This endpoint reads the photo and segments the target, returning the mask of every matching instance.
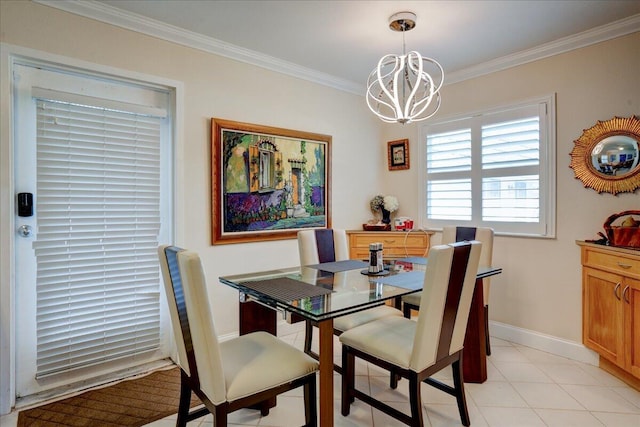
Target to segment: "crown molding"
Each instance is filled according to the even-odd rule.
[[[362,85],[267,55],[231,44],[132,13],[101,3],[90,0],[83,1],[67,0],[32,0],[33,2],[140,33],[178,44],[260,67],[273,71],[334,88],[339,90],[364,96],[366,88]]]
[[[327,74],[267,55],[231,44],[132,13],[127,12],[92,0],[79,1],[71,0],[31,0],[37,3],[154,37],[185,46],[253,65],[287,75],[316,83],[354,94],[365,96],[365,85]],[[640,13],[630,17],[523,51],[460,70],[447,73],[445,85],[455,83],[499,71],[590,45],[640,31]]]
[[[455,83],[499,71],[563,53],[633,33],[640,31],[640,13],[624,19],[589,30],[529,49],[499,58],[461,70],[448,73],[446,84]]]

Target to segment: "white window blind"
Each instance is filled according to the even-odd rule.
[[[434,228],[451,223],[493,227],[496,232],[550,236],[554,234],[553,211],[555,207],[553,193],[555,175],[553,158],[555,147],[552,122],[553,101],[550,97],[520,105],[427,125],[424,129],[426,178],[423,189],[426,225]]]
[[[160,138],[162,117],[123,111],[110,107],[81,105],[75,102],[37,99],[37,239],[34,243],[37,265],[37,377],[97,364],[109,360],[139,355],[159,347],[159,272],[156,251],[160,226]]]

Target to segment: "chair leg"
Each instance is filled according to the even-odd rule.
[[[486,347],[486,355],[489,356],[491,355],[490,341],[489,326],[488,305],[485,305],[484,308],[485,327]]]
[[[268,400],[261,402],[259,405],[260,412],[262,417],[270,415],[269,414],[271,405],[270,404],[269,400]]]
[[[423,427],[422,407],[421,394],[421,381],[419,381],[416,375],[412,375],[409,379],[410,406],[411,410],[411,425],[414,427]]]
[[[305,321],[305,330],[304,351],[306,353],[310,355],[313,336],[313,326],[311,322],[309,321]]]
[[[408,319],[411,319],[411,312],[412,306],[406,303],[403,303],[403,307],[402,309],[404,317]]]
[[[396,373],[395,373],[393,369],[390,372],[390,388],[393,389],[397,389],[398,381],[402,378]]]
[[[342,382],[341,405],[341,414],[344,416],[348,416],[350,412],[350,405],[355,399],[353,392],[353,389],[355,385],[355,358],[353,353],[349,352],[347,347],[343,345],[342,352]]]
[[[179,427],[186,427],[188,421],[188,417],[190,408],[191,395],[192,391],[189,385],[188,378],[186,374],[181,369],[181,377],[180,394],[178,412],[176,426]]]
[[[225,403],[221,405],[217,405],[215,408],[214,419],[214,425],[217,427],[227,427],[227,418],[228,412],[227,403]]]
[[[452,363],[453,381],[454,385],[455,393],[462,424],[465,426],[470,426],[470,419],[469,417],[464,388],[464,384],[462,366],[462,358]]]
[[[317,427],[317,420],[318,416],[317,411],[316,380],[316,376],[314,375],[304,386],[305,421],[305,427]]]

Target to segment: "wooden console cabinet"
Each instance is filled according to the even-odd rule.
[[[583,242],[577,242],[581,247],[582,276],[583,284],[583,345],[599,353],[601,367],[615,374],[635,387],[640,388],[640,251],[600,245]]]
[[[359,259],[368,260],[369,256],[369,243],[380,242],[383,244],[383,256],[386,258],[397,258],[417,256],[427,256],[430,245],[430,237],[434,232],[421,230],[413,230],[409,232],[403,231],[347,231],[349,241],[350,255],[350,259]]]

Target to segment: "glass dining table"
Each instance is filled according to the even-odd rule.
[[[240,335],[261,329],[276,334],[277,312],[282,313],[287,319],[308,320],[317,324],[319,331],[319,413],[321,426],[333,426],[333,368],[333,319],[386,303],[398,305],[401,297],[421,290],[424,282],[424,272],[428,265],[428,258],[411,257],[388,261],[383,272],[376,274],[368,274],[368,263],[357,260],[349,260],[220,277],[220,282],[239,290]],[[486,349],[482,278],[502,273],[501,267],[481,266],[478,270],[476,283],[464,346],[463,371],[465,382],[484,382],[486,378]]]

